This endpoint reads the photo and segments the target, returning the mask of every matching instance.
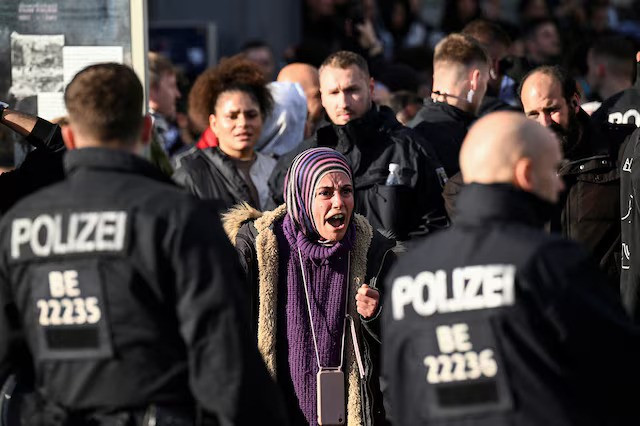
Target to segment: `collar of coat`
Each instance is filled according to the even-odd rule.
[[[245,222],[252,220],[258,233],[255,242],[255,249],[258,266],[258,293],[259,297],[258,322],[258,348],[272,377],[277,381],[276,360],[276,346],[278,267],[279,260],[277,239],[273,230],[273,224],[285,216],[287,207],[283,204],[274,210],[262,213],[244,204],[231,209],[223,218],[225,230],[234,245],[239,230]],[[355,298],[359,285],[357,281],[364,283],[367,264],[367,255],[373,236],[373,229],[366,219],[361,215],[354,213],[352,221],[356,228],[356,237],[351,253],[350,287],[348,297],[354,302],[348,304],[348,313],[354,320],[357,336],[361,336],[361,326],[356,308]],[[347,425],[363,425],[361,392],[359,372],[355,356],[355,348],[348,328],[346,338],[346,355],[345,374],[348,378],[347,383]],[[363,344],[362,339],[358,337],[361,356]]]

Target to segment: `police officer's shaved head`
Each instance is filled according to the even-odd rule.
[[[77,147],[103,145],[134,145],[140,139],[146,119],[142,116],[144,96],[142,86],[135,72],[127,66],[115,63],[104,63],[90,66],[79,72],[67,87],[64,96],[66,107],[68,111],[70,127],[74,130],[72,136],[74,148],[77,141],[81,144]],[[63,131],[65,141],[69,144],[69,134]]]
[[[465,183],[479,183],[483,184],[508,183],[526,191],[531,192],[550,202],[556,202],[563,185],[556,172],[562,161],[562,155],[559,141],[553,132],[532,120],[528,120],[520,114],[512,112],[498,112],[488,115],[477,121],[469,131],[463,143],[460,154],[460,166]]]
[[[310,121],[315,123],[322,118],[323,110],[320,95],[320,88],[319,73],[317,68],[308,64],[302,63],[293,63],[283,67],[278,76],[276,81],[283,82],[291,82],[300,84],[304,92],[307,99],[307,104]]]
[[[277,77],[277,81],[298,82],[304,88],[307,84],[312,85],[319,86],[318,71],[314,66],[303,63],[293,63],[283,67]]]

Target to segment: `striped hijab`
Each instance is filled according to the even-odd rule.
[[[346,158],[341,154],[333,149],[320,147],[309,149],[297,155],[289,168],[285,178],[284,189],[284,197],[288,214],[300,230],[309,237],[317,235],[317,227],[313,218],[312,209],[315,191],[318,184],[325,175],[334,172],[341,172],[347,175],[352,182],[352,172]]]

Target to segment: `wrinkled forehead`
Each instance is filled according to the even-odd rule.
[[[565,103],[560,82],[548,75],[539,73],[530,76],[524,83],[522,91],[522,101],[525,111],[539,107],[554,105],[556,104],[561,105]]]

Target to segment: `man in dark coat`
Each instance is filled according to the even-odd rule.
[[[534,69],[523,79],[519,92],[526,116],[553,130],[559,136],[566,161],[558,171],[565,181],[566,189],[561,200],[562,211],[551,219],[551,231],[556,231],[583,244],[593,255],[608,278],[608,282],[617,289],[619,285],[620,269],[620,212],[619,157],[623,143],[633,130],[633,126],[605,123],[601,125],[591,122],[590,118],[579,106],[579,97],[576,82],[560,68],[547,66]]]
[[[485,50],[471,36],[463,34],[452,34],[438,43],[435,49],[434,58],[433,88],[431,98],[426,99],[423,107],[409,124],[436,153],[438,159],[443,165],[448,176],[452,176],[459,171],[458,157],[461,144],[469,127],[477,117],[477,112],[486,92],[489,78],[489,59]]]
[[[86,68],[73,78],[64,95],[70,123],[61,130],[69,151],[65,157],[66,179],[24,198],[2,218],[0,230],[0,382],[11,373],[18,373],[24,382],[31,378],[36,392],[25,412],[25,424],[67,425],[72,424],[143,424],[194,424],[199,417],[213,417],[214,424],[286,424],[277,390],[249,334],[240,291],[241,269],[213,208],[180,190],[140,154],[151,133],[151,118],[142,116],[143,89],[133,70],[120,64],[100,64]]]
[[[467,185],[459,195],[459,217],[451,228],[428,237],[413,251],[406,254],[390,272],[383,311],[383,375],[388,382],[393,424],[417,426],[426,425],[528,426],[549,425],[624,425],[637,423],[637,411],[632,390],[640,377],[638,335],[622,308],[617,293],[600,282],[602,277],[586,252],[574,242],[544,232],[542,228],[564,185],[556,171],[563,158],[556,139],[551,131],[514,113],[499,112],[480,119],[470,130],[461,150],[461,168]]]
[[[620,212],[619,157],[623,143],[633,130],[633,126],[605,123],[601,125],[592,122],[587,114],[579,107],[579,97],[575,81],[558,67],[543,66],[531,71],[522,82],[519,91],[526,116],[553,130],[560,138],[565,160],[557,172],[564,180],[566,189],[561,196],[558,209],[550,218],[550,231],[559,233],[584,245],[593,256],[607,277],[607,282],[614,288],[619,288],[620,270]],[[444,194],[449,212],[453,216],[460,206],[454,206],[454,200],[462,183],[462,177],[458,175],[451,178],[445,187]]]
[[[285,174],[293,158],[299,153],[309,148],[323,146],[335,149],[343,154],[349,161],[354,173],[355,211],[365,216],[374,228],[392,231],[401,240],[448,226],[448,219],[444,210],[441,192],[444,177],[437,174],[439,166],[428,155],[419,142],[420,137],[410,129],[403,126],[396,120],[393,112],[388,107],[379,107],[372,102],[373,81],[370,77],[365,59],[352,52],[342,51],[330,55],[320,68],[320,86],[322,102],[331,124],[317,130],[313,137],[305,141],[290,153],[280,158],[269,182],[270,190],[276,203],[281,204]],[[399,181],[393,185],[385,185],[391,164],[398,164]]]

